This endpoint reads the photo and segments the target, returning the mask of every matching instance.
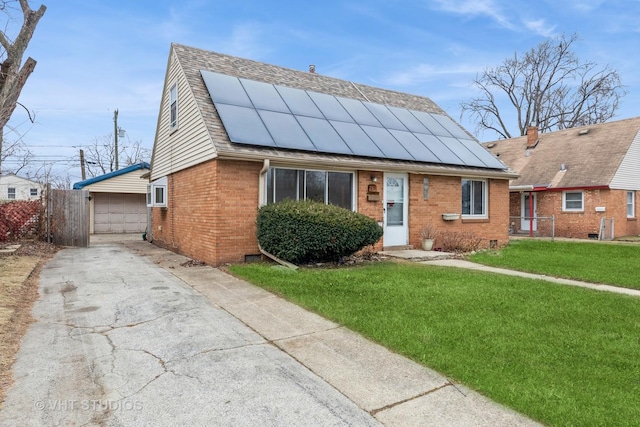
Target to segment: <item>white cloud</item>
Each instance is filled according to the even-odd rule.
[[[452,67],[438,67],[428,64],[420,64],[404,70],[395,72],[382,79],[382,83],[386,85],[399,86],[409,86],[431,82],[434,80],[440,80],[444,78],[450,79],[455,76],[464,75],[474,75],[477,71],[479,67],[473,67],[462,64]]]
[[[502,26],[509,29],[513,29],[516,27],[504,14],[499,4],[494,0],[434,0],[440,10],[461,15],[476,16],[488,16]]]
[[[526,21],[525,19],[524,23],[527,28],[532,31],[539,35],[546,37],[551,37],[555,35],[556,26],[547,24],[544,19],[537,19],[539,20]]]
[[[573,0],[569,2],[571,7],[581,12],[590,12],[598,8],[605,3],[605,0]]]

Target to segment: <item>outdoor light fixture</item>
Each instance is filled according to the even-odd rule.
[[[375,183],[377,183],[378,179],[379,178],[375,175],[371,175],[371,181]]]

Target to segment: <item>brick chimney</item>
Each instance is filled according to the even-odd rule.
[[[537,126],[529,126],[527,129],[527,149],[536,147],[538,140],[538,130]]]

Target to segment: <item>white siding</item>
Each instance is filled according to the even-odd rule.
[[[83,189],[88,190],[93,193],[127,193],[146,194],[147,184],[149,183],[148,179],[142,179],[141,176],[149,171],[146,169],[140,169],[131,172],[85,186]]]
[[[198,164],[216,157],[215,149],[199,109],[176,56],[171,52],[169,63],[164,85],[153,152],[151,180],[154,180],[172,173]],[[170,117],[169,90],[176,81],[178,88],[178,124],[176,129],[170,129],[169,124]]]
[[[640,132],[638,132],[631,144],[628,151],[623,159],[610,184],[610,188],[614,189],[633,190],[640,190]]]
[[[11,200],[38,200],[41,196],[43,187],[40,183],[16,176],[17,175],[7,175],[3,176],[0,176],[0,200],[8,200],[8,188],[15,188],[15,199]],[[32,188],[37,188],[37,196],[31,196],[30,192]]]

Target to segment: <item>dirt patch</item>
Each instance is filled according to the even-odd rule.
[[[0,319],[0,369],[0,409],[3,405],[7,390],[12,383],[11,370],[22,338],[33,319],[31,315],[31,308],[35,300],[39,297],[38,288],[39,276],[42,266],[54,255],[58,248],[46,243],[34,241],[16,242],[21,245],[13,254],[0,256]]]

